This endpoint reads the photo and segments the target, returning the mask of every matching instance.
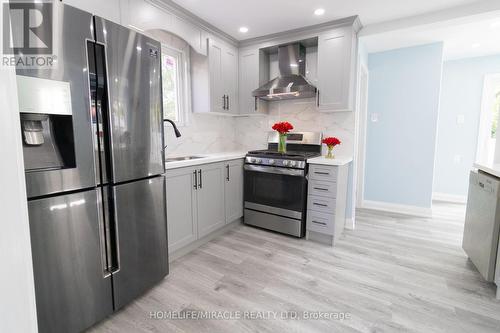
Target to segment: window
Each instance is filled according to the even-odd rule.
[[[492,163],[495,159],[497,140],[497,134],[500,111],[500,74],[488,74],[485,78],[483,90],[483,96],[478,143],[477,160],[483,162]]]
[[[164,117],[173,120],[177,125],[182,126],[187,123],[187,117],[189,106],[188,84],[187,75],[188,68],[187,57],[184,52],[166,46],[162,46],[162,77],[163,99],[163,107]]]
[[[493,100],[492,115],[491,137],[492,139],[496,139],[497,135],[496,135],[498,127],[498,123],[500,110],[500,84],[499,86],[495,87]]]

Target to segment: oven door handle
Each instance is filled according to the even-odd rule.
[[[244,170],[249,171],[268,173],[284,175],[291,176],[303,177],[304,175],[304,170],[295,169],[291,169],[278,167],[263,166],[251,165],[244,165]]]

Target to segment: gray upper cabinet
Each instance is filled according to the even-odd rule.
[[[167,171],[167,215],[168,237],[168,248],[171,253],[189,244],[197,239],[197,209],[195,185],[197,174],[197,169],[190,167],[177,169]]]
[[[225,48],[223,51],[223,57],[222,80],[223,90],[225,94],[225,112],[232,114],[238,114],[238,53],[236,49],[230,48]]]
[[[322,33],[318,39],[318,62],[317,66],[318,109],[321,111],[353,111],[354,107],[355,85],[356,76],[357,42],[356,29],[352,26],[344,26]]]
[[[248,115],[267,112],[267,103],[261,100],[256,101],[252,96],[252,91],[261,86],[277,75],[277,61],[276,52],[277,46],[300,42],[307,48],[306,66],[308,72],[307,77],[318,88],[317,101],[317,109],[322,112],[330,112],[353,111],[355,103],[355,89],[357,62],[357,34],[361,27],[358,17],[349,17],[325,25],[306,28],[301,31],[286,33],[259,38],[257,42],[241,42],[239,61],[239,83],[240,115]]]
[[[195,52],[191,52],[191,68],[192,98],[193,112],[198,113],[208,113],[228,115],[234,115],[238,114],[238,49],[228,44],[210,37],[208,40],[208,57]]]
[[[238,92],[239,96],[239,111],[241,115],[249,115],[262,113],[266,113],[268,110],[268,102],[263,100],[257,99],[252,96],[252,91],[256,89],[266,81],[269,77],[269,60],[264,53],[258,49],[252,49],[250,50],[240,51],[239,58],[238,78],[239,84],[239,88]]]
[[[213,164],[203,165],[198,170],[198,182],[197,203],[198,237],[200,238],[209,234],[225,224],[225,213],[224,190],[224,170],[223,163],[215,163]]]
[[[240,159],[231,161],[225,163],[225,200],[226,220],[226,224],[230,223],[243,216],[243,160]]]
[[[223,54],[226,50],[223,50],[221,45],[216,42],[212,40],[209,40],[209,45],[208,58],[209,62],[210,96],[211,107],[210,112],[216,112],[221,113],[225,111],[225,94],[223,84]]]

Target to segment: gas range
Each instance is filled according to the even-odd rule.
[[[275,150],[257,150],[248,152],[245,161],[248,164],[252,164],[272,166],[276,166],[300,169],[305,169],[307,159],[310,158],[319,156],[321,154],[318,152],[310,152],[290,151],[286,153],[280,153]]]
[[[268,150],[258,150],[248,152],[245,159],[244,172],[244,185],[245,209],[244,220],[246,224],[303,238],[305,234],[305,225],[306,211],[308,158],[320,156],[321,152],[321,143],[322,137],[321,133],[304,132],[298,133],[289,133],[287,137],[287,153],[281,153],[277,151],[279,138],[276,132],[269,133]]]

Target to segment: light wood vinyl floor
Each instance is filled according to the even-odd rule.
[[[171,264],[171,272],[163,282],[148,293],[94,328],[90,332],[344,332],[495,332],[500,333],[500,302],[495,300],[495,287],[482,279],[461,249],[461,242],[465,209],[463,205],[436,203],[433,218],[421,218],[369,211],[358,211],[356,231],[347,230],[335,248],[242,225],[215,239]],[[150,312],[176,311],[182,314],[192,311],[222,311],[262,313],[257,311],[294,311],[300,315],[305,311],[316,311],[348,313],[351,318],[342,320],[271,319],[219,320],[167,320],[150,318]]]

